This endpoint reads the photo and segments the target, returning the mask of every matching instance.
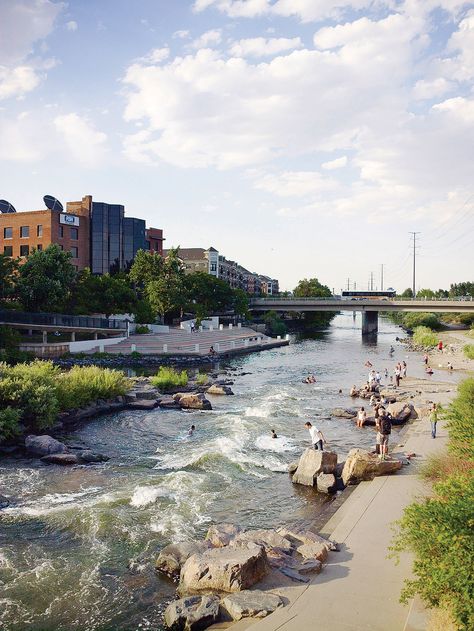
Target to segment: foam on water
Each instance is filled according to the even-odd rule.
[[[140,486],[136,488],[130,501],[130,505],[139,508],[155,503],[159,497],[164,497],[168,495],[168,491],[165,490],[159,487],[149,486]]]
[[[258,437],[255,442],[255,446],[259,449],[267,451],[272,451],[277,453],[292,452],[296,451],[297,447],[294,443],[291,438],[282,435],[278,435],[278,438],[273,438],[267,434]]]

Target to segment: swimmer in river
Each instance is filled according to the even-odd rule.
[[[274,439],[278,438],[278,437],[274,429],[272,429],[271,432],[271,437]]]
[[[191,425],[190,429],[188,431],[188,436],[192,436],[195,430],[195,425]]]
[[[392,355],[395,351],[394,347],[392,346],[391,345],[389,352],[390,355]]]

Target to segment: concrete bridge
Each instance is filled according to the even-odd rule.
[[[359,312],[363,313],[362,324],[362,335],[376,333],[378,330],[378,311],[429,312],[447,312],[474,313],[474,299],[468,299],[421,300],[411,299],[342,299],[337,297],[323,298],[289,298],[268,297],[251,299],[249,307],[251,311],[302,312],[335,311],[346,311]]]

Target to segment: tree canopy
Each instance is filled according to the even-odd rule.
[[[304,279],[299,281],[299,282],[293,293],[295,297],[331,297],[332,293],[330,289],[326,285],[322,285],[317,278],[305,279]]]

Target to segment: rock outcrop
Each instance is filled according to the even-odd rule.
[[[317,477],[316,482],[317,490],[323,493],[330,494],[336,492],[337,488],[337,484],[335,475],[331,473],[320,473]]]
[[[342,480],[345,485],[352,484],[356,484],[361,481],[368,480],[372,480],[374,477],[394,473],[402,467],[402,463],[398,460],[379,460],[378,456],[362,449],[356,448],[350,451],[346,460],[342,473]]]
[[[203,552],[211,547],[211,541],[189,541],[165,546],[161,551],[156,562],[156,569],[172,578],[178,578],[182,567],[186,561],[191,555],[198,554]]]
[[[29,453],[40,457],[52,454],[64,454],[68,452],[68,449],[66,445],[48,435],[42,435],[38,436],[34,435],[28,435],[25,439],[25,447]]]
[[[207,394],[212,395],[234,395],[234,394],[232,390],[229,386],[225,385],[213,384],[206,390]]]
[[[413,405],[410,403],[399,401],[401,402],[392,403],[388,405],[387,410],[392,416],[392,424],[396,425],[401,424],[407,421],[411,416],[413,412]]]
[[[48,464],[55,464],[65,466],[70,466],[80,464],[81,462],[79,458],[76,454],[70,453],[54,453],[52,454],[46,455],[41,458],[41,461]]]
[[[179,406],[183,409],[211,410],[212,406],[209,400],[201,393],[178,393],[173,396],[174,400],[178,402]]]
[[[213,547],[223,547],[228,545],[242,530],[239,526],[227,523],[225,523],[212,525],[208,530],[206,535],[206,539]]]
[[[338,408],[334,408],[331,412],[331,416],[338,418],[342,418],[351,419],[355,418],[357,416],[357,412],[353,410],[349,409]]]
[[[250,587],[263,578],[269,569],[264,547],[249,543],[245,546],[209,549],[201,554],[194,554],[187,559],[181,571],[179,590],[182,593],[193,591],[211,590],[229,592],[241,591]]]
[[[315,486],[318,474],[323,473],[334,473],[337,463],[337,454],[329,451],[321,451],[307,448],[303,453],[299,460],[298,467],[293,475],[292,480],[294,483],[310,486]]]
[[[166,626],[173,631],[201,631],[217,621],[219,614],[219,598],[216,596],[193,596],[174,601],[169,604],[165,612],[164,618]]]
[[[222,606],[228,613],[234,621],[247,617],[262,618],[267,616],[279,607],[283,605],[282,599],[278,595],[258,590],[244,590],[244,591],[226,596],[222,601]]]
[[[283,554],[291,554],[292,550],[292,546],[289,540],[285,538],[274,530],[257,529],[259,530],[251,530],[240,533],[232,540],[230,542],[230,547],[239,547],[244,543],[246,544],[251,543],[263,546],[267,554],[267,555],[280,556]]]

